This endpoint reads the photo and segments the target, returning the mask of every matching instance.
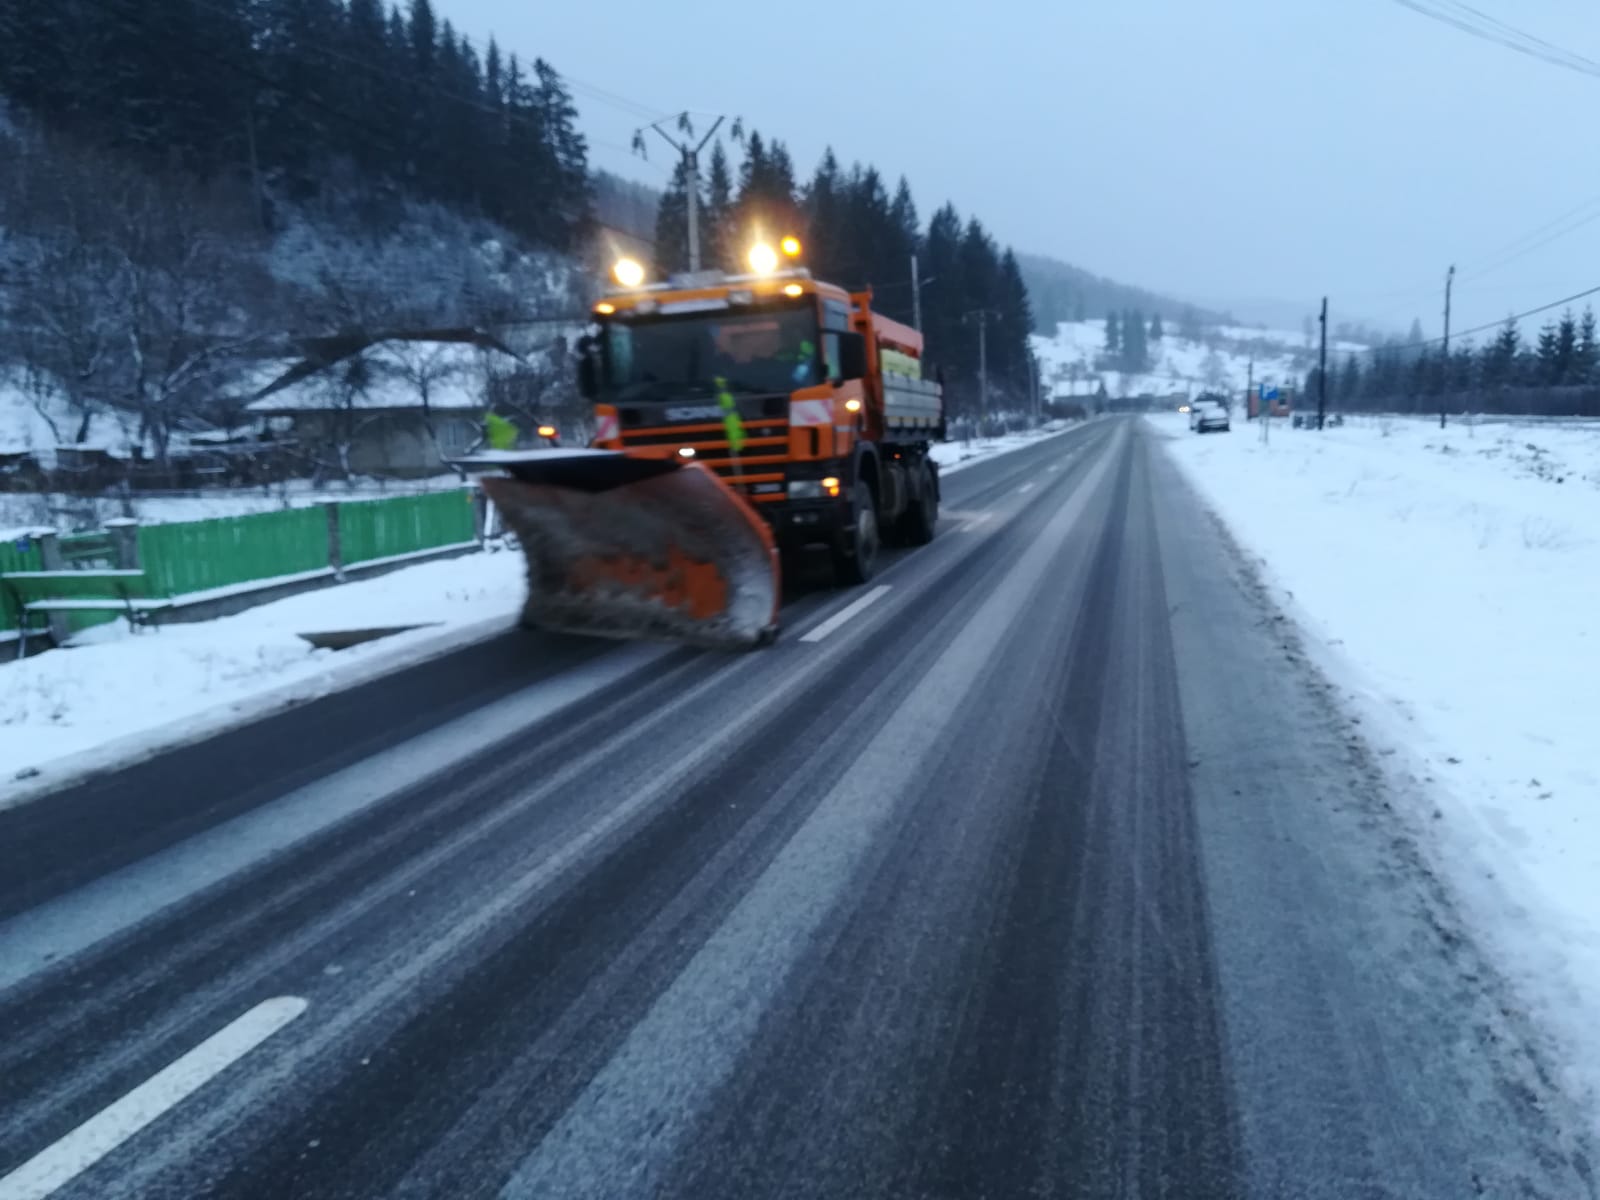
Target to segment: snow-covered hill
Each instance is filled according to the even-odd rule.
[[[1318,349],[1301,333],[1240,326],[1217,326],[1206,329],[1198,340],[1179,337],[1174,331],[1149,344],[1149,369],[1139,373],[1126,373],[1114,367],[1106,351],[1106,321],[1100,320],[1059,323],[1054,337],[1036,335],[1032,342],[1042,370],[1042,381],[1056,401],[1095,396],[1102,381],[1107,395],[1116,398],[1146,395],[1167,399],[1213,390],[1241,397],[1248,380],[1283,386],[1296,386],[1316,363]],[[1330,343],[1330,359],[1367,348],[1354,342]]]

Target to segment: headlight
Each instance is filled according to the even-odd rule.
[[[758,243],[750,248],[747,262],[755,275],[768,275],[776,271],[779,264],[778,252],[771,246],[764,243]]]
[[[822,483],[818,480],[791,480],[788,485],[788,494],[791,499],[802,500],[823,498]]]

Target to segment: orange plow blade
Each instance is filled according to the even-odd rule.
[[[778,556],[767,525],[708,468],[661,459],[639,459],[608,451],[550,451],[485,456],[463,465],[501,467],[507,474],[482,478],[482,487],[523,547],[529,587],[524,623],[546,629],[604,637],[673,640],[709,648],[738,649],[764,644],[775,636],[780,588]]]

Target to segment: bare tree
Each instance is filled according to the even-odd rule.
[[[39,401],[58,388],[77,420],[74,441],[86,441],[95,417],[112,410],[127,411],[138,424],[137,446],[149,445],[164,464],[173,432],[186,417],[202,413],[215,398],[243,352],[256,345],[273,293],[261,272],[252,269],[251,229],[238,225],[238,207],[224,191],[190,183],[159,181],[105,154],[38,138],[29,144],[28,166],[7,189],[7,205],[15,233],[9,294],[8,355],[30,367]]]

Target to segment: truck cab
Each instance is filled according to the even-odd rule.
[[[870,576],[883,541],[926,542],[937,518],[938,481],[929,443],[944,436],[942,396],[938,382],[923,379],[921,334],[871,311],[871,293],[852,293],[797,268],[732,277],[710,272],[612,291],[593,307],[597,329],[580,344],[581,389],[595,403],[595,446],[634,456],[691,460],[711,469],[764,519],[786,553],[816,544],[828,547],[840,578],[854,583]]]

